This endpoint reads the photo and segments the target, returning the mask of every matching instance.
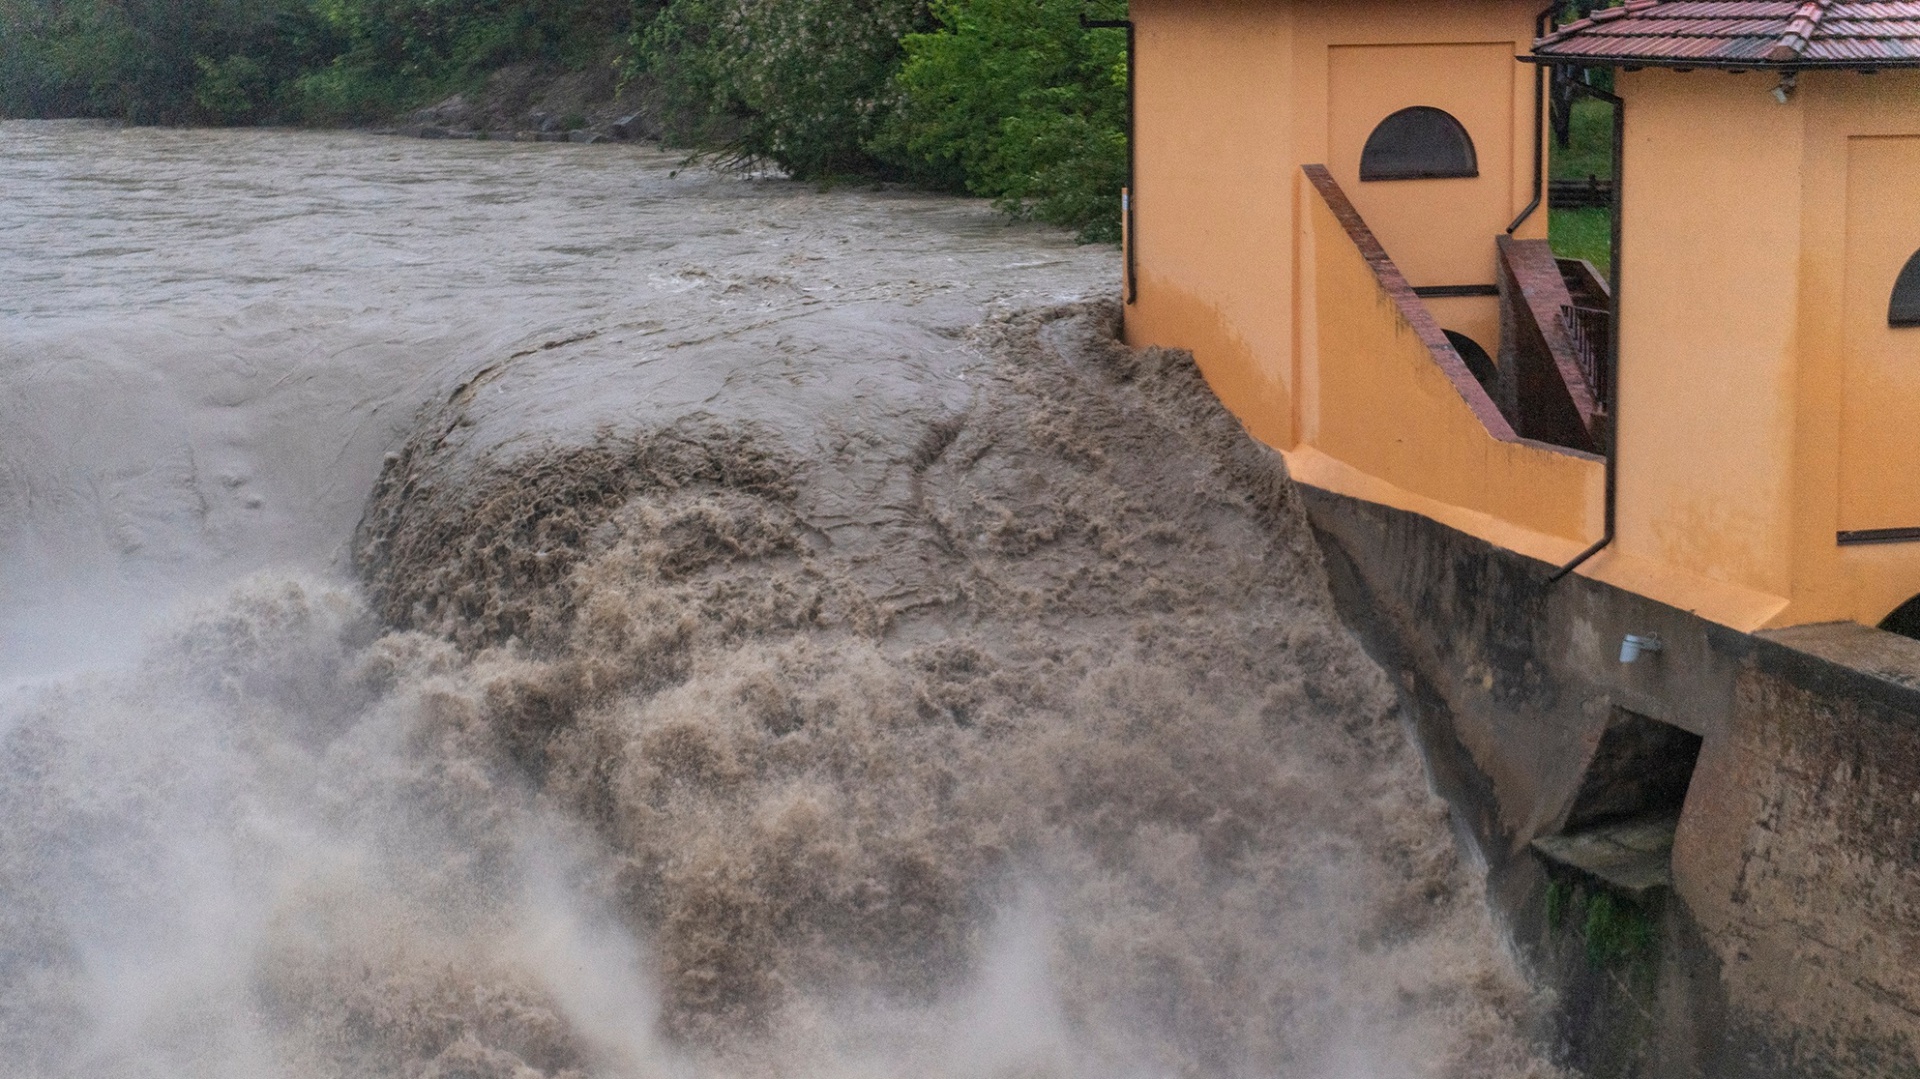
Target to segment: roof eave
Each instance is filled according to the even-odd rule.
[[[1783,61],[1761,59],[1691,58],[1663,56],[1636,57],[1615,55],[1549,54],[1534,53],[1518,57],[1522,62],[1549,65],[1566,65],[1588,67],[1654,67],[1676,69],[1696,69],[1775,70],[1779,71],[1819,69],[1874,71],[1905,68],[1920,68],[1920,57],[1877,60],[1796,59]]]

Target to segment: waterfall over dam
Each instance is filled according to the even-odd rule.
[[[171,131],[0,122],[0,731],[0,1071],[26,1077],[536,1079],[603,1077],[1272,1077],[1371,1079],[1558,1076],[1537,1045],[1543,1010],[1515,970],[1402,722],[1393,687],[1336,618],[1319,555],[1284,469],[1221,409],[1184,355],[1116,344],[1117,254],[997,217],[979,202],[716,173],[640,147],[425,142],[349,134]]]

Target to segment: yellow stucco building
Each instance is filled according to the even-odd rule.
[[[1576,571],[1743,631],[1841,619],[1876,625],[1920,591],[1920,327],[1897,316],[1896,285],[1920,246],[1920,76],[1896,22],[1875,4],[1637,0],[1557,30],[1543,23],[1537,0],[1470,0],[1413,6],[1388,0],[1134,0],[1137,96],[1128,340],[1191,349],[1212,386],[1255,436],[1284,452],[1296,480],[1327,491],[1405,509],[1545,562],[1563,565],[1608,538]],[[1580,305],[1547,254],[1541,65],[1610,66],[1623,113],[1616,342],[1581,349],[1563,308]]]
[[[1920,1075],[1920,603],[1920,422],[1920,0],[1633,0],[1559,27],[1530,0],[1133,0],[1136,160],[1127,228],[1129,342],[1190,349],[1212,387],[1253,435],[1285,454],[1346,620],[1394,677],[1435,781],[1486,859],[1487,890],[1534,975],[1556,989],[1555,1052],[1586,1074],[1665,1078]],[[1552,69],[1610,69],[1614,121],[1611,276],[1549,250],[1548,88],[1571,89]],[[1638,960],[1608,967],[1567,905],[1601,894],[1654,941]]]

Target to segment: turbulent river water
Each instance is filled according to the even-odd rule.
[[[716,174],[644,148],[402,141],[352,134],[157,131],[8,121],[0,129],[0,1068],[30,1077],[962,1077],[966,1078],[1552,1076],[1530,1041],[1538,1008],[1512,970],[1400,726],[1389,684],[1338,624],[1283,469],[1220,411],[1184,356],[1115,344],[1115,253],[998,219],[977,202]]]

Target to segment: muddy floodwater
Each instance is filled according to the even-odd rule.
[[[0,1071],[26,1077],[522,1079],[792,1077],[1425,1079],[1556,1075],[1536,1043],[1539,1008],[1512,967],[1400,724],[1390,684],[1334,619],[1314,547],[1280,464],[1219,409],[1184,355],[1117,345],[1117,252],[998,218],[976,201],[716,173],[648,148],[401,140],[354,134],[162,131],[7,121],[0,134]]]

